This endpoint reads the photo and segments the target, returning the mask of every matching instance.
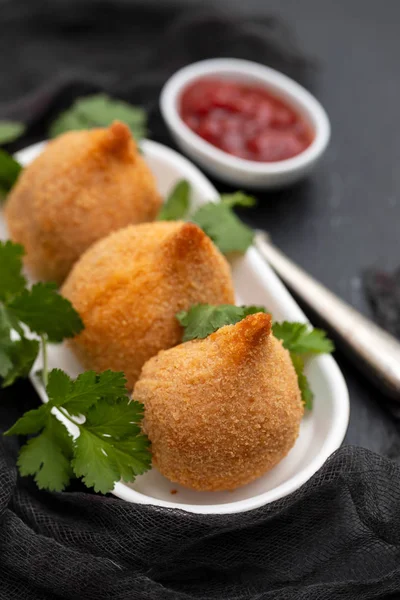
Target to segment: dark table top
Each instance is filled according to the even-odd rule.
[[[327,110],[332,126],[332,140],[322,163],[308,181],[287,191],[266,196],[257,210],[257,224],[270,232],[275,243],[314,276],[365,314],[370,314],[362,289],[360,276],[365,267],[376,266],[391,270],[400,264],[399,242],[400,204],[400,136],[398,132],[400,85],[399,69],[400,43],[399,31],[400,1],[390,0],[380,3],[374,0],[261,0],[229,0],[225,5],[229,11],[234,5],[244,11],[280,15],[296,32],[299,44],[318,64],[313,91]],[[364,446],[395,458],[400,458],[400,438],[397,423],[386,409],[384,398],[338,351],[336,357],[348,383],[351,400],[351,419],[346,441]],[[31,48],[27,45],[12,49],[9,42],[7,51],[13,65],[13,81],[21,94],[42,83],[41,64],[30,60]],[[47,73],[67,67],[79,67],[79,54],[71,44],[58,54],[48,55]],[[102,41],[94,39],[92,47],[87,41],[85,60],[96,69],[96,44]],[[3,80],[0,92],[0,101],[9,101],[14,93]],[[113,69],[112,63],[98,66],[104,71]],[[41,43],[40,35],[34,43],[36,54]],[[224,6],[224,2],[214,0],[213,5]],[[184,4],[197,4],[195,0]]]
[[[308,182],[288,192],[270,196],[258,210],[259,223],[269,231],[275,243],[292,258],[333,291],[366,315],[372,316],[361,286],[360,276],[366,267],[375,266],[390,270],[400,265],[400,137],[398,128],[400,87],[398,59],[400,55],[400,41],[398,26],[400,19],[400,3],[395,0],[379,3],[373,0],[349,0],[345,2],[334,0],[269,0],[264,2],[248,0],[246,10],[260,10],[281,15],[296,32],[300,46],[318,61],[319,68],[315,80],[314,92],[326,109],[331,121],[332,131],[331,143],[322,162]],[[337,351],[336,358],[347,380],[351,401],[351,417],[346,442],[361,445],[396,458],[400,457],[399,427],[386,410],[384,397]]]

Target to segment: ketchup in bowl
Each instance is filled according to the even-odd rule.
[[[313,141],[313,133],[303,117],[284,101],[268,92],[264,87],[227,80],[206,77],[196,80],[183,91],[180,102],[180,115],[187,126],[201,137],[218,148],[239,158],[261,162],[275,162],[291,158],[303,152]]]

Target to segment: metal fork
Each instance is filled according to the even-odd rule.
[[[400,343],[392,336],[338,297],[308,274],[271,243],[267,234],[263,231],[257,229],[254,243],[260,253],[288,286],[314,310],[349,349],[353,358],[357,358],[365,368],[365,374],[372,380],[379,385],[380,389],[392,398],[400,401]]]

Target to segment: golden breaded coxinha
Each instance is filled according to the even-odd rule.
[[[172,481],[200,491],[231,490],[250,482],[276,465],[291,449],[298,435],[303,409],[297,378],[288,352],[271,333],[271,317],[263,313],[257,313],[246,318],[235,325],[225,326],[203,340],[194,340],[161,352],[146,363],[134,390],[133,397],[145,405],[144,429],[152,444],[153,459],[160,472]]]
[[[25,261],[32,273],[40,279],[62,282],[79,256],[94,242],[113,231],[131,224],[155,220],[162,201],[157,189],[153,175],[140,154],[127,126],[115,121],[109,128],[67,132],[48,144],[45,149],[21,174],[7,201],[5,211],[8,226],[12,240],[21,243],[25,248],[26,254]]]
[[[223,256],[201,229],[192,223],[178,222],[159,222],[126,227],[94,244],[80,259],[73,268],[62,289],[62,294],[70,300],[83,319],[86,329],[70,343],[84,367],[101,371],[107,369],[122,370],[127,377],[130,388],[134,385],[145,362],[159,351],[178,344],[182,337],[182,330],[175,316],[180,310],[185,310],[195,303],[223,304],[235,301],[229,265]]]

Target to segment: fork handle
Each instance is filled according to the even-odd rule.
[[[400,343],[392,336],[338,297],[298,266],[268,240],[267,235],[262,231],[257,231],[255,238],[255,245],[259,252],[263,256],[282,279],[292,289],[326,322],[330,329],[339,335],[342,341],[351,350],[351,354],[362,362],[366,369],[366,374],[373,380],[379,383],[381,389],[390,397],[400,401]]]

